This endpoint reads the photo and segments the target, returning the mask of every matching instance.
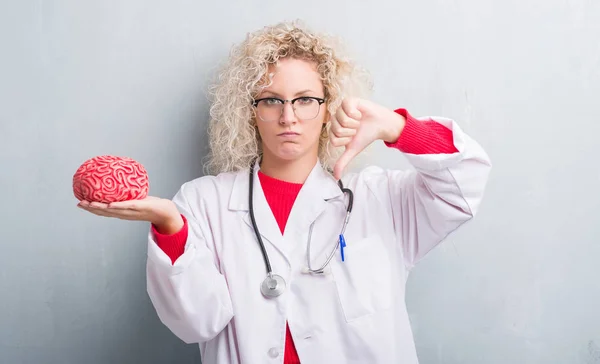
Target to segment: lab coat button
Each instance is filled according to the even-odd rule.
[[[274,347],[269,349],[268,354],[270,357],[274,358],[278,357],[279,353],[278,349]]]

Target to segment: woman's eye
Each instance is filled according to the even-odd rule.
[[[264,100],[265,103],[270,106],[281,104],[281,101],[277,99],[273,98],[268,99]]]
[[[315,101],[314,99],[307,97],[302,97],[304,98],[299,98],[298,101],[301,104],[305,104],[303,105],[309,104]]]

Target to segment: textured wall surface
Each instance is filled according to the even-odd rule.
[[[312,27],[341,35],[358,60],[371,70],[375,81],[374,100],[391,108],[406,107],[415,115],[440,115],[453,118],[489,152],[495,167],[479,215],[419,264],[409,281],[407,302],[422,364],[538,363],[577,364],[600,363],[600,192],[600,1],[484,0],[364,1],[143,1],[5,0],[0,3],[0,202],[0,363],[199,363],[198,346],[184,344],[160,323],[145,291],[146,224],[101,218],[77,209],[70,182],[77,167],[91,156],[108,154],[133,157],[148,169],[151,196],[172,197],[181,184],[202,174],[201,157],[206,154],[207,84],[233,44],[258,27],[283,20],[302,18]],[[403,157],[377,143],[362,160],[388,167],[408,167]]]

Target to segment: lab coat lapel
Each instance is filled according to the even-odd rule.
[[[289,232],[303,233],[308,231],[310,226],[329,205],[329,200],[342,197],[343,193],[332,175],[323,169],[322,165],[318,162],[313,169],[305,182],[296,199],[287,222],[284,236]]]
[[[283,241],[283,237],[273,213],[267,201],[260,183],[258,176],[259,164],[255,163],[253,178],[253,203],[255,220],[264,244],[271,244],[284,256],[288,263],[290,263],[289,257],[290,249]],[[240,171],[236,177],[230,201],[229,208],[233,210],[244,210],[243,220],[251,230],[254,238],[253,244],[258,244],[254,232],[249,210],[249,170]]]

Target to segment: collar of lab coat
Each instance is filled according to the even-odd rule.
[[[327,206],[329,200],[343,197],[343,193],[332,175],[324,170],[320,162],[316,163],[297,196],[289,216],[283,236],[265,197],[258,175],[260,167],[257,160],[254,167],[254,199],[253,203],[256,222],[262,237],[272,244],[285,256],[289,264],[290,244],[284,244],[284,237],[288,234],[306,231]],[[237,172],[229,202],[229,209],[235,211],[245,211],[243,219],[248,226],[252,227],[249,211],[249,175],[249,169]]]

